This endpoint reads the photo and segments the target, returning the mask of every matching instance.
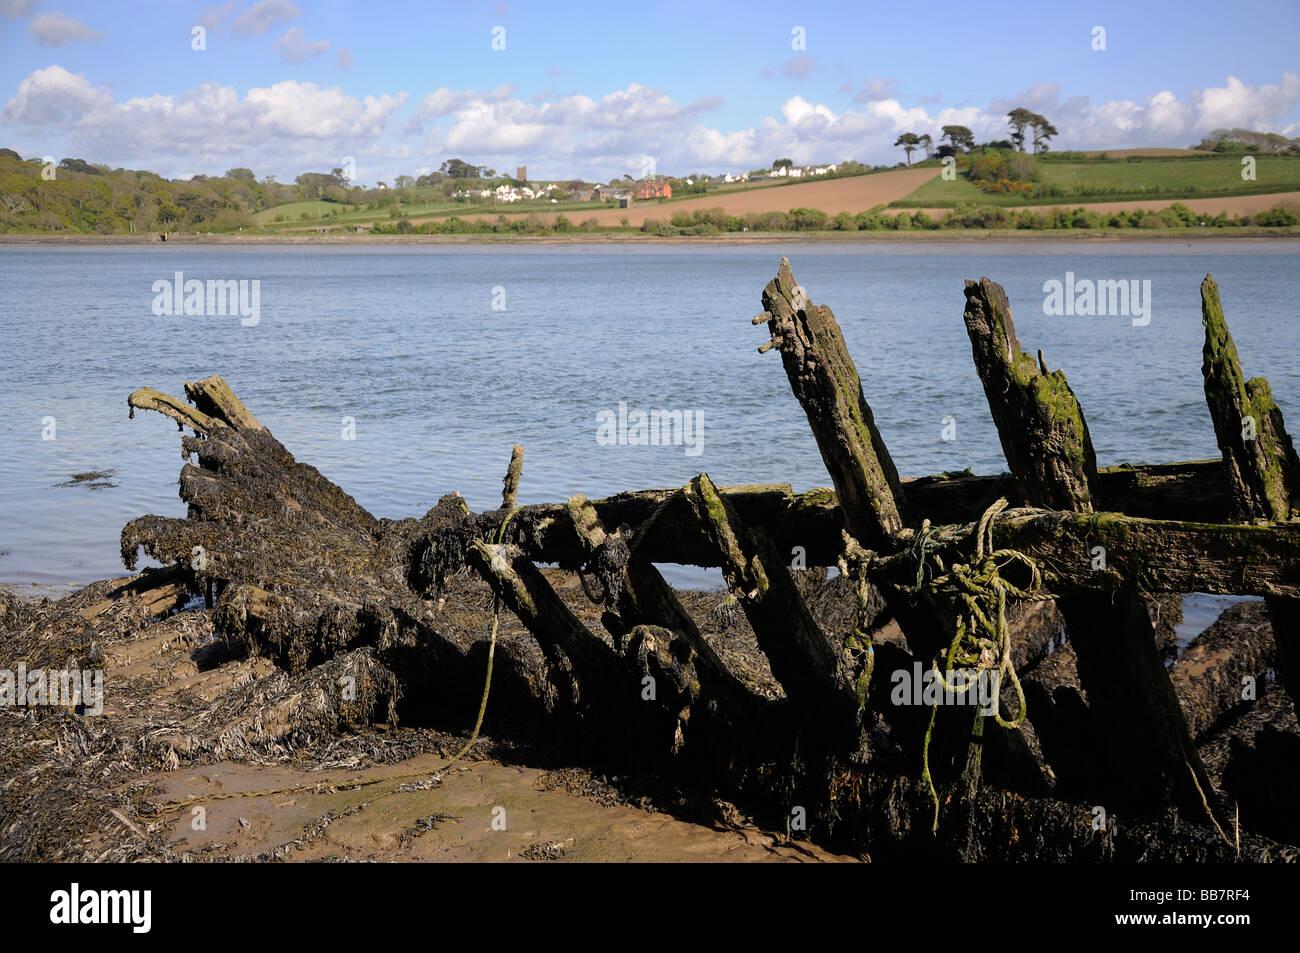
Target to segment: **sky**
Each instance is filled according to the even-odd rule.
[[[940,137],[943,124],[966,125],[980,141],[1006,137],[1006,111],[1021,105],[1047,117],[1059,131],[1053,150],[1192,145],[1214,128],[1243,127],[1300,137],[1300,0],[1065,2],[811,2],[612,3],[449,0],[438,2],[231,0],[223,3],[0,0],[0,144],[28,156],[67,156],[179,178],[243,167],[290,182],[300,172],[345,167],[361,185],[433,171],[451,156],[506,172],[526,164],[530,178],[606,180],[619,175],[717,173],[763,168],[782,156],[804,165],[844,160],[890,165],[903,157],[893,143],[903,131]]]

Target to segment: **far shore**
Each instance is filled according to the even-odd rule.
[[[451,245],[587,245],[592,244],[665,245],[834,244],[947,243],[987,242],[991,239],[1024,243],[1130,243],[1216,241],[1300,242],[1300,226],[1277,228],[1264,227],[1140,229],[992,229],[883,230],[847,232],[727,233],[711,236],[662,236],[627,232],[526,236],[501,234],[391,235],[357,234],[216,234],[170,235],[164,244],[157,235],[25,234],[0,234],[0,246],[149,246],[162,248],[186,245],[392,246]]]

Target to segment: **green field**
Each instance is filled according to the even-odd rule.
[[[1030,204],[1065,204],[1152,199],[1187,199],[1258,194],[1300,190],[1300,157],[1258,156],[1255,181],[1243,181],[1241,157],[1192,157],[1090,160],[1084,161],[1038,161],[1039,177],[1032,196],[985,194],[962,175],[949,182],[938,176],[893,205],[898,208],[950,208],[962,202],[1006,207]]]
[[[305,213],[310,219],[317,219],[331,215],[336,210],[351,211],[356,207],[318,200],[309,200],[290,203],[258,212],[252,216],[255,223],[259,225],[278,224],[277,217],[286,222],[299,222]]]

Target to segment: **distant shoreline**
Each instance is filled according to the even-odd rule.
[[[1142,243],[1178,241],[1229,241],[1300,242],[1300,229],[1287,228],[1239,227],[1231,228],[1129,229],[950,229],[899,231],[752,233],[728,233],[712,236],[662,236],[632,233],[587,233],[540,236],[489,234],[433,235],[314,234],[308,235],[173,235],[164,243],[154,235],[72,235],[0,234],[0,246],[137,246],[174,247],[179,245],[406,246],[431,245],[575,245],[598,244],[651,245],[856,244],[948,242],[975,242],[995,239],[1021,242],[1102,243]]]

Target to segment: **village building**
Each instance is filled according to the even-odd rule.
[[[596,201],[619,200],[623,198],[630,198],[630,193],[625,187],[609,186],[600,185],[595,187],[592,191],[592,199]]]
[[[508,203],[534,199],[537,194],[529,186],[517,187],[506,184],[497,187],[493,194],[497,202]]]
[[[646,200],[672,197],[672,191],[671,184],[666,180],[643,180],[638,186],[635,196],[637,200]]]

